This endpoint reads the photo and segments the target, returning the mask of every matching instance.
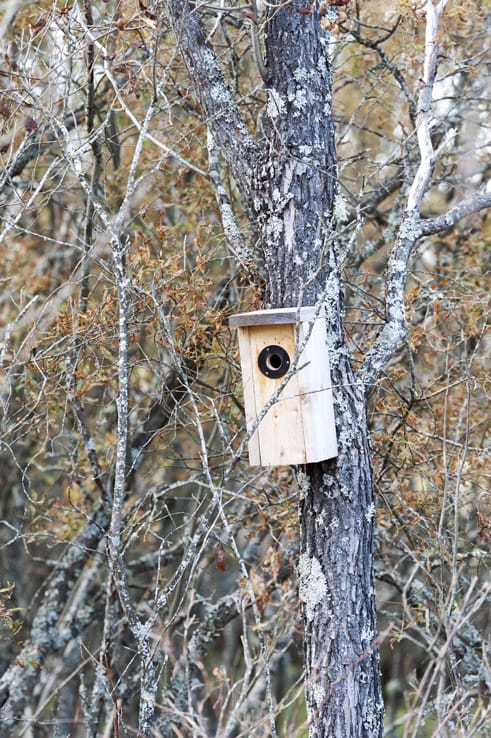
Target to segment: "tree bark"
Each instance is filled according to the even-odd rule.
[[[338,192],[331,77],[330,35],[322,29],[318,7],[311,6],[307,14],[298,2],[269,6],[265,20],[265,78],[268,97],[263,121],[268,144],[263,150],[246,132],[235,103],[193,5],[169,0],[168,12],[213,139],[228,163],[248,209],[254,213],[267,276],[265,301],[269,307],[320,305],[326,311],[339,449],[338,459],[308,466],[298,472],[302,498],[300,506],[301,528],[301,553],[299,563],[299,594],[304,608],[306,696],[309,713],[311,738],[376,738],[383,733],[383,714],[378,653],[376,646],[376,613],[373,580],[373,526],[375,506],[366,415],[365,387],[354,376],[344,335],[342,282],[336,238]]]
[[[330,272],[328,260],[332,237],[332,214],[336,191],[337,175],[333,118],[332,113],[331,72],[328,49],[329,37],[320,27],[320,19],[315,9],[309,16],[301,15],[293,3],[270,8],[265,37],[267,86],[268,99],[265,114],[268,145],[258,169],[254,206],[259,219],[262,245],[268,277],[267,301],[272,307],[312,305],[324,297]]]
[[[268,277],[268,302],[272,307],[325,304],[339,447],[338,459],[308,466],[297,474],[303,496],[300,506],[301,552],[299,563],[299,593],[304,606],[306,691],[311,737],[375,738],[383,734],[383,708],[378,651],[376,645],[376,610],[373,579],[373,529],[375,506],[364,389],[356,379],[349,358],[344,331],[342,283],[335,232],[337,196],[335,134],[331,103],[332,97],[329,35],[322,30],[317,9],[304,16],[294,3],[270,9],[266,35],[269,146],[260,169],[255,203],[260,222],[262,243]]]

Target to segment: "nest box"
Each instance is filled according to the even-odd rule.
[[[324,310],[309,307],[254,311],[231,316],[229,324],[238,329],[239,345],[247,426],[249,431],[254,430],[249,442],[249,462],[254,466],[296,465],[317,462],[338,456]],[[258,424],[258,419],[267,404],[269,408]]]

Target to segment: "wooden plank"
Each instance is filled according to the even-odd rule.
[[[303,307],[301,308],[281,308],[269,310],[262,310],[245,313],[241,313],[230,316],[229,321],[229,325],[236,328],[241,327],[263,325],[272,325],[296,323],[300,318],[300,321],[305,321],[312,320],[315,314],[316,307]]]
[[[244,403],[246,414],[246,427],[249,432],[256,420],[256,404],[254,387],[255,383],[255,368],[252,363],[252,358],[249,334],[249,327],[239,328],[238,335],[241,367],[243,386]],[[249,458],[250,465],[255,466],[260,465],[259,439],[257,431],[251,437],[248,444]]]
[[[299,341],[301,346],[308,334],[309,339],[300,357],[298,379],[300,394],[301,411],[304,419],[305,452],[308,463],[312,463],[336,457],[338,453],[337,440],[331,383],[331,379],[325,320],[322,315],[314,321],[313,327],[308,323],[302,323],[299,330]]]
[[[264,466],[298,464],[306,463],[303,426],[300,405],[298,400],[299,388],[296,374],[290,380],[260,423],[258,429],[260,464]],[[271,345],[281,345],[288,353],[293,361],[295,350],[295,334],[294,325],[278,325],[249,326],[250,351],[252,368],[255,374],[255,382],[254,391],[257,416],[278,390],[285,377],[275,379],[266,376],[258,369],[257,358],[264,347]],[[255,454],[250,455],[255,458]]]

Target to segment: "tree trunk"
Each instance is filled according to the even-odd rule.
[[[375,505],[366,417],[365,389],[353,373],[344,334],[342,284],[336,240],[337,172],[328,33],[322,29],[318,7],[288,3],[269,6],[264,20],[266,61],[264,71],[268,98],[264,117],[267,145],[263,151],[243,126],[235,101],[194,6],[179,0],[168,0],[167,10],[213,138],[228,163],[248,210],[255,214],[266,271],[266,302],[269,307],[324,305],[326,314],[340,456],[336,460],[308,466],[298,474],[303,496],[301,503],[301,544],[299,593],[303,604],[305,626],[306,690],[311,738],[376,738],[382,734],[383,713],[378,654],[374,644],[376,633],[373,576],[373,526]]]
[[[271,9],[265,36],[266,46],[267,102],[265,118],[268,146],[258,170],[257,190],[254,205],[259,221],[267,275],[267,300],[272,307],[312,305],[324,296],[330,271],[329,258],[332,245],[332,213],[336,190],[337,173],[331,100],[331,72],[328,53],[328,35],[320,29],[318,14],[301,15],[291,3]]]
[[[270,9],[266,30],[267,118],[269,147],[259,171],[255,207],[259,219],[267,276],[267,300],[271,307],[324,304],[326,309],[339,449],[338,459],[308,466],[298,474],[303,497],[300,507],[301,527],[301,554],[298,566],[305,627],[306,696],[309,713],[311,738],[346,738],[382,736],[383,728],[383,707],[376,636],[376,613],[373,579],[373,529],[375,505],[366,414],[366,396],[351,367],[344,333],[342,284],[336,240],[336,161],[328,34],[322,30],[317,8],[305,16],[293,3]]]
[[[376,623],[373,578],[373,539],[374,497],[363,394],[355,392],[341,394],[347,405],[338,426],[345,439],[338,458],[332,461],[308,466],[301,482],[304,495],[301,504],[301,553],[299,565],[300,593],[304,608],[305,640],[306,697],[309,712],[311,737],[322,738],[337,736],[374,738],[383,734],[383,704],[381,694],[378,651],[375,645]],[[344,423],[351,420],[348,429]]]

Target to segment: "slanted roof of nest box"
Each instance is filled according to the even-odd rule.
[[[299,307],[269,309],[237,314],[230,316],[228,324],[232,327],[243,327],[260,325],[291,324],[313,320],[316,316],[317,307]]]

